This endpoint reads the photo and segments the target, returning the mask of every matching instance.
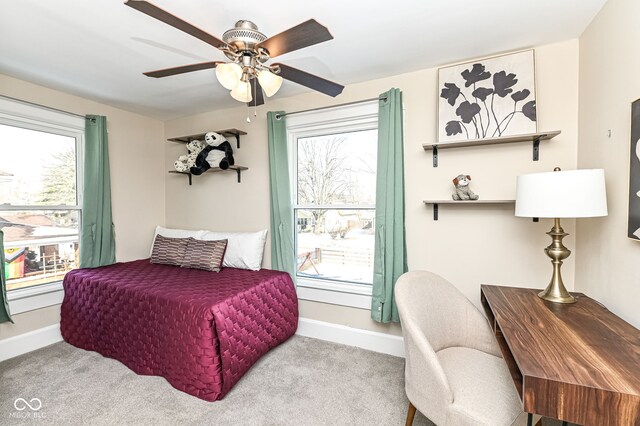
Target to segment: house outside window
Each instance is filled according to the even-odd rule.
[[[85,119],[23,103],[0,98],[0,227],[4,234],[5,275],[7,287],[7,294],[13,314],[61,302],[61,282],[67,272],[78,266],[78,248],[81,216],[82,144]],[[42,298],[36,303],[32,297],[49,293],[48,302]],[[52,299],[52,292],[58,294]]]
[[[287,117],[287,126],[292,184],[293,211],[295,230],[296,279],[300,298],[369,309],[373,275],[377,149],[377,101],[297,114]]]

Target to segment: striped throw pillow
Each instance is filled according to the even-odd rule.
[[[155,239],[151,256],[151,263],[164,264],[169,265],[180,266],[184,258],[188,243],[191,238],[175,238],[165,237],[159,234],[158,234]]]
[[[190,237],[183,260],[180,266],[186,268],[202,269],[208,271],[219,272],[221,269],[228,240],[214,240],[210,241],[198,240]]]

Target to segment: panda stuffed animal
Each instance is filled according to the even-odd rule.
[[[184,173],[188,173],[191,167],[195,166],[196,160],[198,155],[207,145],[203,142],[199,140],[193,140],[186,144],[188,155],[181,155],[174,163],[174,167],[176,171]]]
[[[205,136],[205,140],[206,146],[200,151],[195,160],[195,165],[190,168],[191,175],[199,175],[205,172],[212,167],[218,167],[224,170],[235,164],[233,156],[233,150],[231,145],[224,136],[214,132],[208,132]]]

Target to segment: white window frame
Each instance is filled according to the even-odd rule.
[[[40,207],[10,205],[0,204],[0,210],[6,211],[43,210],[50,210],[61,209],[78,211],[79,226],[78,239],[81,237],[82,206],[83,158],[83,153],[85,121],[83,117],[41,107],[11,99],[0,97],[0,124],[72,137],[76,139],[76,183],[77,205],[44,206]],[[8,291],[7,296],[10,311],[13,315],[62,303],[64,295],[62,280],[45,284]]]
[[[295,208],[313,208],[350,209],[375,208],[375,205],[371,206],[360,205],[354,206],[333,205],[329,206],[307,205],[297,205],[297,139],[303,138],[349,132],[377,129],[378,125],[378,101],[374,100],[356,104],[346,105],[314,111],[299,113],[287,117],[287,137],[291,186],[292,204]],[[361,284],[328,280],[317,278],[296,277],[298,298],[300,299],[371,310],[371,304],[372,286],[368,284]],[[294,226],[294,247],[297,246],[296,237],[296,229]],[[295,223],[294,209],[292,209],[292,223]]]

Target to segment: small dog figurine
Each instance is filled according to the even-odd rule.
[[[455,178],[453,180],[456,190],[454,194],[452,194],[452,198],[457,201],[464,200],[478,200],[479,196],[469,189],[469,185],[471,178],[469,175],[460,174]]]

